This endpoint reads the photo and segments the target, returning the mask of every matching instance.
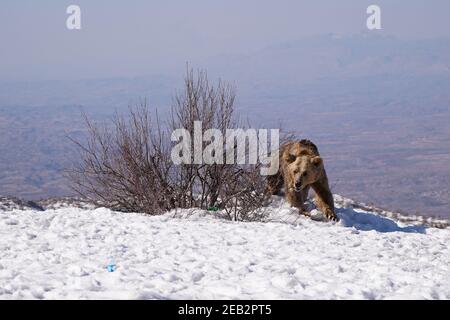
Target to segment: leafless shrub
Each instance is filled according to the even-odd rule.
[[[232,128],[237,126],[237,122],[234,116],[234,112],[235,90],[231,85],[221,82],[215,87],[210,85],[208,78],[205,72],[199,72],[195,77],[192,70],[188,70],[185,80],[184,91],[175,97],[175,103],[172,109],[171,126],[171,130],[182,128],[186,129],[190,134],[194,138],[194,125],[196,121],[201,121],[202,125],[202,134],[209,129],[218,129],[224,137],[227,128]],[[221,164],[196,164],[194,157],[196,151],[193,144],[191,146],[191,164],[182,164],[178,172],[180,185],[183,185],[186,192],[180,207],[189,207],[196,206],[202,208],[213,207],[217,201],[222,186],[231,169],[231,165]],[[201,151],[205,147],[206,142],[201,141]]]
[[[84,115],[88,133],[88,138],[86,144],[70,139],[79,147],[81,162],[67,173],[72,183],[71,187],[82,197],[98,202],[107,207],[122,211],[131,211],[157,214],[174,207],[174,191],[169,179],[172,166],[170,159],[170,146],[167,142],[167,133],[162,129],[158,118],[152,121],[147,105],[144,103],[135,108],[130,108],[128,118],[116,114],[112,121],[112,126],[97,126],[89,118]]]
[[[259,221],[263,220],[267,217],[268,211],[267,205],[269,204],[271,196],[267,193],[265,177],[261,176],[260,171],[260,165],[247,165],[236,169],[224,185],[221,197],[220,207],[224,210],[229,219],[235,221]]]
[[[215,86],[211,85],[205,72],[199,72],[196,76],[192,70],[188,70],[185,80],[183,91],[175,96],[170,118],[163,124],[157,114],[152,117],[146,103],[130,109],[127,117],[115,114],[111,126],[100,127],[85,116],[89,139],[84,143],[71,139],[78,147],[82,161],[67,174],[72,182],[72,188],[83,197],[100,203],[115,210],[141,212],[152,214],[159,214],[172,209],[183,208],[219,209],[225,211],[229,219],[247,221],[260,220],[263,216],[262,208],[269,200],[269,196],[265,191],[265,177],[261,176],[259,171],[260,165],[251,165],[229,164],[220,162],[212,164],[196,163],[194,159],[195,155],[194,144],[190,145],[191,163],[175,165],[171,159],[171,133],[176,129],[184,128],[194,137],[195,121],[202,121],[202,133],[209,129],[218,129],[225,138],[227,129],[244,128],[243,124],[235,114],[234,105],[236,95],[233,86],[220,82]],[[228,148],[236,149],[236,145],[228,146],[223,142],[223,159]],[[203,140],[200,144],[203,150],[207,143]]]

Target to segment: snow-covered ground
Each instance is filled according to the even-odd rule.
[[[339,223],[319,221],[300,216],[280,199],[272,205],[269,222],[232,222],[219,218],[215,212],[185,211],[155,217],[139,214],[119,213],[104,209],[65,207],[43,211],[14,209],[0,211],[0,299],[111,299],[344,299],[450,299],[450,229],[425,228],[417,225],[405,225],[372,212],[355,209],[348,205],[340,205],[337,211],[341,219]],[[115,272],[108,272],[106,265],[112,262],[117,266]]]

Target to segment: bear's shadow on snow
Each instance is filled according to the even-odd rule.
[[[409,226],[403,227],[399,226],[396,222],[388,218],[374,214],[366,212],[356,211],[352,208],[337,208],[336,212],[340,219],[343,226],[348,227],[352,227],[358,230],[365,231],[370,231],[372,230],[383,233],[392,232],[420,233],[425,233],[426,228],[423,226]]]

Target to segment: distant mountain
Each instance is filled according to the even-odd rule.
[[[270,46],[256,52],[245,55],[234,55],[215,57],[206,62],[198,62],[224,78],[237,79],[239,83],[253,86],[271,84],[277,88],[286,89],[326,79],[338,79],[354,77],[383,76],[391,75],[402,76],[450,76],[450,39],[442,39],[414,41],[402,40],[392,37],[364,34],[360,34],[348,37],[341,37],[331,34]]]
[[[332,81],[338,82],[355,80],[355,84],[361,85],[360,78],[382,79],[383,77],[420,80],[429,77],[436,79],[450,79],[450,39],[416,40],[403,40],[392,37],[362,33],[351,36],[343,37],[333,34],[311,37],[271,46],[246,54],[222,55],[199,61],[190,61],[193,68],[206,68],[212,79],[220,78],[237,84],[240,97],[244,99],[270,95],[290,95],[301,91],[308,85],[314,85]],[[135,102],[140,98],[148,98],[155,104],[168,105],[176,89],[181,87],[185,64],[179,67],[180,74],[171,73],[128,78],[124,77],[70,81],[20,82],[0,82],[0,106],[12,105],[35,106],[85,105],[119,107]]]

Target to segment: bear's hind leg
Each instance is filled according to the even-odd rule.
[[[283,177],[280,171],[277,174],[268,176],[267,179],[267,192],[272,195],[279,195],[282,187],[283,187],[284,181]]]

